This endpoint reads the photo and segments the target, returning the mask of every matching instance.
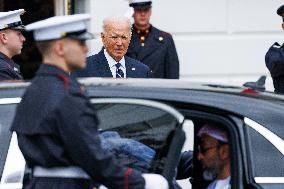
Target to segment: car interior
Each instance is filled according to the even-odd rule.
[[[189,139],[191,144],[193,142],[192,147],[184,147],[182,151],[186,151],[191,150],[193,151],[192,166],[187,171],[186,169],[187,174],[177,175],[177,179],[185,179],[189,180],[192,189],[206,189],[208,185],[213,181],[211,180],[205,180],[203,176],[203,170],[201,162],[197,159],[199,150],[198,147],[200,143],[200,139],[197,135],[202,126],[206,123],[212,123],[217,126],[221,128],[228,133],[230,153],[231,161],[230,159],[231,173],[231,188],[239,188],[235,186],[240,175],[237,171],[231,171],[237,166],[239,166],[236,159],[237,158],[234,154],[234,150],[235,152],[237,147],[236,141],[238,140],[234,140],[236,132],[232,125],[232,121],[225,115],[221,116],[213,113],[206,113],[202,111],[191,111],[185,110],[187,111],[182,112],[186,120],[190,120],[191,124],[191,127],[193,127],[193,134],[192,138],[187,137],[186,142],[187,144]]]

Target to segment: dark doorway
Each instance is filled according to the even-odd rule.
[[[25,9],[26,13],[20,17],[25,25],[30,23],[50,17],[54,16],[55,10],[54,0],[0,0],[0,11],[8,11],[20,9]],[[22,54],[16,56],[12,58],[16,63],[20,65],[22,74],[24,79],[28,80],[34,77],[35,73],[40,65],[41,60],[41,56],[35,45],[32,34],[30,33],[23,33],[26,38],[23,49],[22,50]]]

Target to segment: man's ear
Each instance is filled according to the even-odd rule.
[[[6,44],[7,42],[7,36],[5,32],[0,32],[0,40],[2,44]]]
[[[64,55],[64,51],[65,53],[64,48],[64,41],[62,40],[57,40],[59,41],[55,41],[51,46],[53,46],[50,48],[54,48],[55,51],[54,51],[57,55],[61,56]]]
[[[101,32],[101,38],[102,40],[106,37],[105,36],[104,32]]]

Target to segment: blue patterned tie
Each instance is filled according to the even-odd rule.
[[[117,63],[115,64],[116,68],[116,78],[124,78],[124,74],[122,70],[120,69],[121,65],[120,63]]]

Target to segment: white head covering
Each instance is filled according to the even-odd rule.
[[[21,20],[20,16],[25,13],[25,11],[24,9],[21,9],[12,11],[4,12],[0,12],[0,30],[7,29],[15,29],[24,30],[24,26]]]
[[[228,137],[227,132],[222,129],[221,128],[211,124],[206,123],[208,124],[203,125],[201,129],[199,131],[197,135],[199,136],[197,137],[202,137],[203,135],[207,135],[213,138],[222,142],[228,143]]]
[[[27,25],[26,28],[27,31],[34,31],[34,39],[37,41],[42,41],[53,40],[62,38],[67,37],[84,40],[91,39],[93,38],[93,35],[87,32],[87,23],[90,19],[90,15],[88,14],[75,14],[77,15],[60,16],[56,16],[43,20]]]

